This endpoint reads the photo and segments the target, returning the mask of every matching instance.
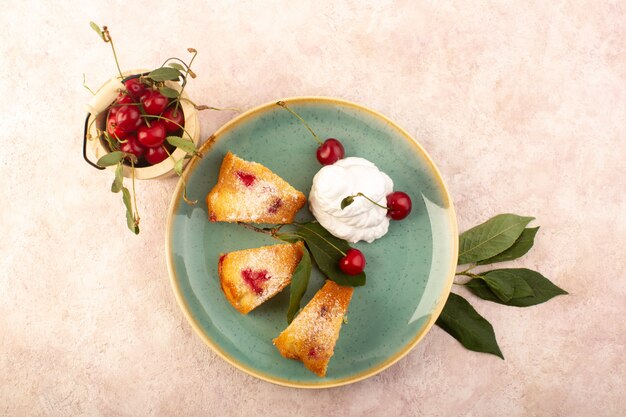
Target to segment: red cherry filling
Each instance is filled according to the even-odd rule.
[[[318,356],[318,348],[314,347],[311,347],[308,352],[308,356],[312,358],[317,358]]]
[[[339,140],[333,138],[329,138],[324,141],[324,143],[318,147],[316,154],[319,162],[324,165],[329,165],[333,164],[337,161],[345,156],[345,151],[343,146]]]
[[[277,198],[271,205],[268,209],[268,212],[272,214],[274,214],[282,207],[283,203],[281,198]]]
[[[218,264],[220,268],[221,267],[225,258],[226,258],[227,254],[222,254],[219,258]]]
[[[360,274],[364,270],[366,263],[365,257],[362,252],[357,249],[352,248],[347,251],[345,256],[340,259],[339,266],[341,270],[345,273],[349,275],[356,275]]]
[[[263,294],[263,290],[262,284],[270,278],[268,271],[264,270],[258,270],[256,271],[249,268],[240,271],[243,279],[257,295]]]
[[[240,181],[247,187],[248,187],[252,186],[256,179],[256,176],[252,174],[241,171],[237,171],[236,174]]]
[[[388,209],[387,216],[395,220],[402,220],[410,214],[412,208],[412,204],[411,199],[409,195],[405,193],[400,191],[396,191],[386,196],[387,203]]]

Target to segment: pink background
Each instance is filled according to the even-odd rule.
[[[626,414],[625,377],[626,215],[626,4],[622,1],[493,2],[337,1],[222,1],[138,2],[13,2],[0,13],[0,129],[2,133],[0,217],[0,416],[270,415],[535,416],[614,416]],[[492,322],[506,360],[467,351],[437,327],[404,359],[377,376],[351,386],[319,391],[305,391],[275,386],[242,373],[218,358],[193,332],[176,303],[169,284],[164,253],[165,213],[177,179],[142,182],[138,187],[142,232],[137,238],[126,230],[122,203],[109,190],[112,175],[86,166],[80,155],[85,105],[91,96],[81,85],[83,72],[93,89],[116,73],[110,51],[88,27],[90,19],[110,26],[123,69],[159,66],[168,56],[187,57],[186,47],[193,46],[201,52],[194,65],[199,77],[189,85],[189,93],[198,103],[245,109],[276,98],[303,95],[326,95],[359,102],[389,116],[418,139],[436,161],[454,197],[461,231],[503,211],[535,216],[541,227],[535,247],[523,260],[510,263],[539,270],[571,294],[528,309],[509,308],[468,297],[480,313]],[[232,112],[203,112],[201,124],[203,138],[234,116]]]

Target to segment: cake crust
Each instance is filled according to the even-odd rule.
[[[289,243],[244,250],[221,254],[218,263],[218,273],[222,290],[226,298],[234,308],[244,315],[248,313],[277,294],[290,284],[293,273],[303,255],[303,243],[300,241],[293,244]]]
[[[213,222],[240,222],[283,224],[292,223],[295,215],[303,206],[306,201],[305,195],[292,186],[265,166],[255,162],[245,161],[228,151],[222,162],[217,183],[209,193],[206,199],[208,210],[209,220]]]
[[[354,289],[350,287],[341,286],[328,279],[324,285],[291,323],[278,337],[273,340],[274,344],[282,355],[286,358],[302,361],[305,367],[321,377],[325,377],[329,361],[334,353],[334,348],[339,336],[344,317],[347,311]]]

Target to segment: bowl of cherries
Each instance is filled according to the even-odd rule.
[[[112,170],[116,173],[110,191],[121,194],[126,211],[127,226],[133,233],[138,234],[140,217],[137,208],[135,190],[135,179],[154,179],[176,174],[182,177],[184,165],[190,158],[196,156],[200,133],[198,110],[215,108],[204,106],[199,106],[192,102],[184,91],[188,78],[196,78],[190,66],[198,53],[194,48],[187,48],[192,55],[189,64],[178,58],[169,58],[159,67],[153,70],[121,71],[111,36],[106,26],[101,28],[91,21],[91,27],[103,41],[111,46],[118,74],[105,83],[95,92],[83,84],[94,96],[88,104],[89,113],[86,119],[83,149],[83,158],[95,168]],[[124,178],[131,178],[131,186],[127,188],[124,184]],[[92,151],[92,159],[87,154],[88,143]],[[185,194],[185,200],[191,204],[195,203],[187,199]]]
[[[181,84],[171,80],[155,81],[149,76],[155,71],[131,71],[123,73],[124,78],[114,77],[106,83],[98,90],[89,106],[90,113],[87,122],[86,140],[90,145],[97,162],[92,164],[99,168],[106,167],[115,170],[118,162],[122,163],[122,175],[127,178],[150,179],[165,177],[176,173],[176,164],[192,155],[199,140],[200,134],[198,112],[182,89]],[[114,154],[109,160],[101,158]]]

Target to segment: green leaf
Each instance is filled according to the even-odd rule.
[[[150,72],[146,77],[149,78],[156,82],[160,82],[170,80],[178,80],[181,74],[178,69],[167,67],[160,67]]]
[[[466,299],[454,293],[450,293],[443,310],[436,322],[437,325],[456,339],[466,348],[473,351],[488,353],[504,358],[495,338],[495,334],[492,325],[475,310]]]
[[[528,228],[524,229],[519,237],[512,246],[499,254],[487,259],[478,262],[478,265],[482,265],[513,260],[519,258],[527,253],[531,249],[534,244],[534,239],[540,227],[536,227],[534,228]]]
[[[178,148],[179,148],[188,153],[194,153],[196,150],[196,146],[191,140],[176,136],[168,136],[166,139],[168,143]]]
[[[512,246],[521,234],[528,223],[535,218],[531,217],[524,217],[513,214],[500,214],[477,226],[461,234],[459,238],[459,250],[458,265],[481,261],[495,256]]]
[[[121,162],[119,162],[115,172],[115,178],[112,184],[111,189],[112,192],[117,193],[121,191],[123,186],[123,166]]]
[[[540,273],[535,271],[523,268],[518,268],[514,269],[501,269],[490,271],[485,275],[502,274],[507,274],[523,280],[532,290],[534,294],[529,296],[515,297],[507,301],[501,300],[489,287],[482,279],[472,279],[466,285],[471,292],[480,298],[505,305],[520,307],[526,307],[543,303],[556,296],[567,294],[567,292],[555,285]]]
[[[179,96],[179,92],[177,90],[164,86],[163,86],[159,88],[159,92],[164,96],[170,98],[176,98]]]
[[[352,196],[346,196],[341,202],[341,208],[342,210],[346,207],[352,204],[354,200],[354,197]]]
[[[168,63],[168,67],[169,66],[178,70],[183,73],[184,73],[188,70],[185,67],[180,64],[173,62],[172,63]]]
[[[124,153],[120,151],[115,151],[107,154],[103,156],[97,161],[97,165],[103,167],[115,165],[119,163],[124,157]]]
[[[140,229],[136,223],[133,213],[132,208],[131,198],[129,190],[124,186],[122,189],[122,196],[124,204],[126,208],[126,212],[127,224],[128,227],[133,233],[138,234]]]
[[[91,21],[90,22],[90,26],[99,36],[103,41],[104,39],[104,35],[102,30],[101,29],[95,22]]]
[[[182,174],[184,162],[185,161],[184,158],[182,158],[177,161],[176,162],[174,166],[174,170],[177,174],[177,175],[181,176]]]
[[[527,282],[522,277],[503,269],[499,269],[481,274],[485,282],[497,297],[504,302],[506,302],[513,298],[522,298],[532,296],[534,296],[534,292]]]
[[[289,307],[287,315],[287,320],[290,324],[300,308],[300,302],[307,289],[311,273],[312,266],[310,256],[308,251],[305,247],[303,250],[303,255],[292,276],[290,287],[290,296]]]
[[[298,224],[295,231],[291,232],[281,233],[277,235],[280,239],[291,242],[303,239],[320,271],[329,279],[340,285],[355,287],[365,285],[366,281],[366,276],[364,272],[357,275],[348,275],[339,269],[339,261],[351,247],[347,242],[332,235],[317,222],[308,222],[310,223]]]

